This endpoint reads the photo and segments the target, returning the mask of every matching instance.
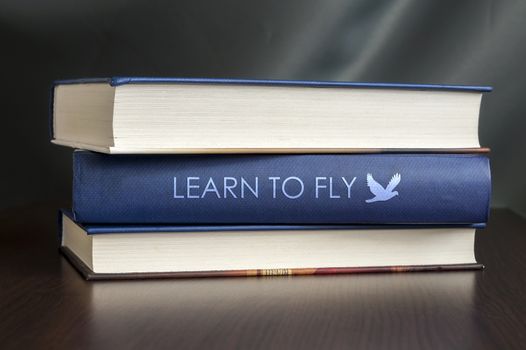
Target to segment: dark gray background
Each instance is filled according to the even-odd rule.
[[[44,1],[2,0],[0,4],[0,69],[2,80],[2,147],[4,158],[1,164],[0,209],[51,200],[66,206],[71,194],[71,150],[49,144],[48,134],[48,95],[51,81],[58,78],[97,77],[116,75],[226,77],[335,80],[492,85],[496,89],[484,98],[480,120],[480,137],[482,145],[491,148],[494,193],[493,206],[508,207],[526,216],[526,122],[524,116],[526,95],[526,1],[433,1],[411,0],[385,1],[302,0],[294,1],[173,1]]]

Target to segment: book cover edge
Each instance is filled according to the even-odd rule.
[[[128,84],[196,84],[229,85],[252,85],[275,86],[296,86],[325,88],[329,87],[338,88],[369,88],[392,89],[425,90],[444,90],[464,92],[491,92],[493,88],[490,86],[466,85],[438,84],[393,83],[352,82],[346,81],[301,80],[261,79],[212,78],[190,77],[136,77],[117,76],[108,78],[86,78],[55,80],[52,85],[101,83],[107,83],[113,86],[118,86]]]
[[[76,221],[74,213],[66,209],[60,209],[59,214],[67,217],[84,230],[88,235],[101,234],[131,234],[135,233],[139,234],[156,233],[162,232],[167,233],[190,232],[212,232],[235,231],[290,231],[313,230],[360,230],[395,229],[436,229],[453,228],[482,229],[486,227],[486,223],[458,224],[357,224],[349,225],[339,224],[325,225],[321,224],[299,225],[273,224],[256,225],[242,224],[234,225],[230,224],[214,225],[187,225],[183,224],[179,225],[173,225],[133,224],[129,225],[115,224],[88,224]]]
[[[317,268],[292,268],[252,270],[201,271],[179,272],[134,273],[95,273],[77,257],[72,251],[65,247],[60,247],[60,252],[81,275],[84,279],[89,281],[106,280],[133,280],[156,279],[179,279],[202,278],[245,277],[286,276],[317,275],[361,274],[366,273],[385,273],[408,272],[431,272],[454,271],[479,270],[485,267],[481,264],[477,263],[442,265],[424,265],[402,266],[355,267]]]
[[[174,155],[191,154],[259,154],[343,154],[405,154],[409,153],[426,154],[486,154],[491,152],[491,149],[486,147],[462,148],[336,148],[260,148],[256,149],[252,148],[241,149],[237,148],[191,149],[157,148],[143,148],[123,149],[112,146],[99,146],[71,141],[52,138],[51,142],[57,145],[77,149],[87,150],[99,153],[110,154],[130,154],[151,155],[162,154],[166,155],[170,154]],[[50,122],[50,130],[53,129]]]

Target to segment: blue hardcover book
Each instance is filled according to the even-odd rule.
[[[75,221],[83,223],[147,224],[412,224],[474,224],[487,222],[491,190],[489,160],[485,155],[465,154],[395,154],[255,155],[107,155],[85,151],[74,151],[73,213]]]
[[[483,93],[491,91],[491,87],[426,84],[406,84],[239,79],[160,78],[119,77],[106,79],[85,79],[57,81],[54,85],[51,107],[51,142],[72,147],[114,154],[159,153],[343,153],[362,152],[366,150],[397,151],[401,150],[445,152],[473,151],[480,147],[478,136],[478,114]]]
[[[87,279],[100,279],[218,277],[234,277],[280,275],[307,275],[385,272],[440,271],[483,268],[476,262],[474,251],[475,229],[482,225],[417,227],[358,225],[219,225],[211,226],[187,225],[84,225],[74,221],[67,212],[59,217],[59,230],[62,252]]]

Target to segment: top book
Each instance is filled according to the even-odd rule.
[[[52,143],[107,153],[338,153],[411,150],[455,152],[476,151],[480,146],[478,138],[478,118],[482,93],[491,91],[490,87],[478,86],[427,85],[308,81],[119,77],[103,79],[85,79],[57,81],[54,85],[51,117]]]

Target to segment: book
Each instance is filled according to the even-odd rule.
[[[485,223],[488,217],[491,188],[489,161],[484,154],[376,154],[274,155],[108,155],[86,151],[74,151],[73,156],[73,214],[76,221],[84,223],[128,224],[397,224],[462,224]]]
[[[62,252],[87,279],[105,279],[189,277],[258,276],[279,275],[419,271],[433,271],[481,268],[474,257],[474,241],[476,225],[461,227],[421,227],[415,228],[339,226],[129,226],[80,225],[67,214],[62,214],[60,231]]]
[[[451,152],[476,151],[480,146],[478,138],[478,117],[482,93],[491,91],[491,87],[437,85],[265,80],[166,78],[117,77],[104,79],[83,79],[58,81],[54,83],[51,117],[52,143],[107,153],[345,153],[361,151],[397,151],[406,149]]]

